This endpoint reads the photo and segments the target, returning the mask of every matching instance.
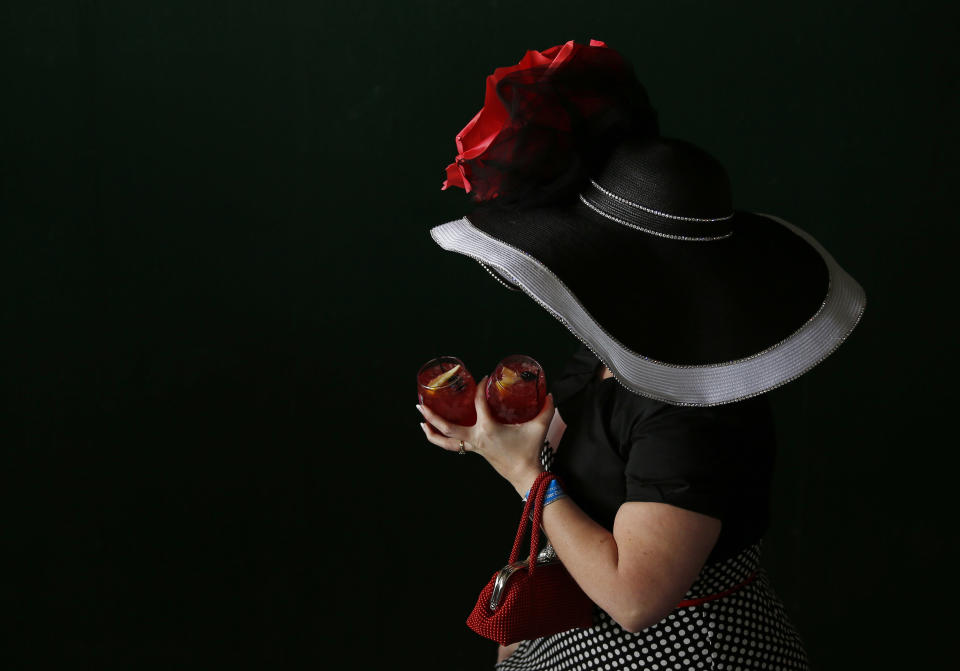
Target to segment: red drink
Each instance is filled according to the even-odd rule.
[[[457,425],[471,426],[476,423],[475,393],[476,389],[475,381],[470,373],[458,358],[450,356],[441,356],[426,363],[419,369],[417,377],[419,402],[432,410],[445,419]]]
[[[545,378],[542,368],[534,359],[521,355],[513,355],[504,359],[499,363],[488,380],[485,391],[487,403],[493,417],[500,423],[511,424],[526,422],[538,415],[544,405],[547,392]]]

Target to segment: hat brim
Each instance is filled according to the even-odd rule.
[[[432,228],[431,235],[442,248],[469,256],[520,289],[560,321],[604,363],[620,383],[635,393],[677,405],[708,406],[731,402],[761,394],[798,377],[832,353],[857,325],[865,306],[865,292],[807,232],[775,216],[736,211],[731,237],[708,242],[679,241],[654,236],[605,219],[586,208],[574,206],[515,211],[481,207],[467,217]]]

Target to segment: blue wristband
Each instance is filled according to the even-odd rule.
[[[545,506],[566,495],[556,480],[552,480],[549,484],[547,491],[544,497],[544,501],[543,505]]]
[[[545,506],[562,497],[566,496],[565,492],[564,492],[556,479],[550,481],[548,488],[544,496],[544,500],[543,505]],[[531,490],[528,490],[522,501],[526,502]]]

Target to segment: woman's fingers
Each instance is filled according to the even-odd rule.
[[[441,433],[448,437],[456,436],[458,441],[461,436],[458,430],[463,427],[453,424],[445,420],[425,405],[417,405],[418,409],[427,421]]]
[[[485,392],[487,381],[490,375],[486,375],[476,384],[475,397],[475,406],[478,418],[482,420],[486,423],[494,421],[488,407],[485,396]]]
[[[552,392],[546,396],[544,405],[540,412],[533,420],[542,424],[545,428],[549,427],[554,415],[555,409]]]
[[[459,451],[460,447],[460,439],[451,438],[443,435],[435,430],[430,423],[424,422],[419,424],[427,436],[428,441],[446,450],[455,451]],[[464,449],[468,450],[469,444],[464,442]]]

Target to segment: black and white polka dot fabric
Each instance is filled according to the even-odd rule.
[[[748,584],[725,596],[694,605],[679,607],[663,620],[637,633],[624,632],[599,606],[594,609],[594,626],[588,629],[574,629],[550,636],[521,642],[514,653],[495,665],[496,671],[569,670],[599,669],[605,671],[634,669],[734,671],[752,669],[784,670],[809,669],[802,641],[791,623],[764,570],[759,565],[761,542],[757,542],[730,559],[705,565],[683,601],[692,601],[724,592],[755,576]]]

